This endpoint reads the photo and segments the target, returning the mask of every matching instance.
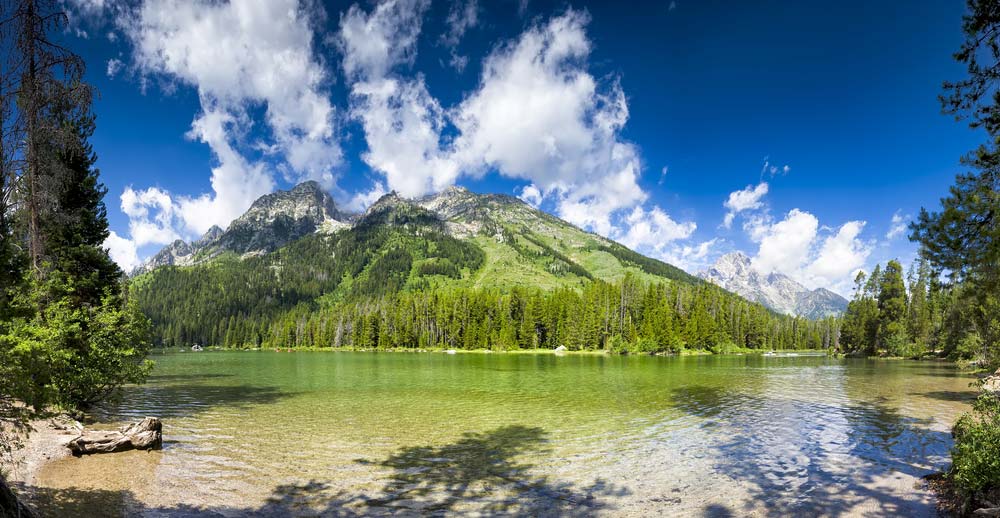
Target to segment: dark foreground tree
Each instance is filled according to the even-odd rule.
[[[923,210],[911,227],[911,239],[920,242],[924,256],[939,270],[949,273],[952,281],[963,285],[961,293],[971,301],[971,323],[983,346],[982,359],[990,364],[997,364],[1000,335],[1000,215],[1000,87],[1000,3],[989,0],[969,0],[963,27],[966,39],[954,58],[967,66],[967,78],[954,83],[945,83],[946,92],[941,98],[945,112],[963,120],[968,120],[971,127],[984,129],[988,136],[987,142],[964,158],[962,163],[972,170],[957,176],[948,196],[942,198],[940,211]]]
[[[911,225],[911,239],[921,243],[922,253],[937,270],[947,273],[951,281],[951,308],[943,318],[942,328],[949,334],[953,349],[968,354],[975,350],[984,365],[994,368],[1000,361],[1000,200],[1000,28],[1000,2],[993,0],[968,0],[968,11],[963,19],[964,43],[954,58],[967,66],[967,78],[955,83],[945,83],[946,94],[941,97],[945,112],[968,121],[972,127],[985,130],[988,140],[962,160],[970,171],[958,175],[949,195],[941,199],[941,210],[932,212],[922,209],[917,221]],[[996,394],[985,390],[974,404],[973,412],[962,417],[954,428],[955,446],[952,450],[953,465],[948,477],[965,496],[972,510],[984,503],[988,507],[997,507],[992,496],[988,505],[981,495],[995,493],[1000,486],[1000,405]]]
[[[109,233],[102,185],[95,165],[96,157],[89,143],[94,127],[89,86],[83,83],[83,60],[55,41],[65,28],[66,16],[59,10],[63,3],[52,0],[19,0],[0,2],[0,49],[4,57],[0,82],[0,238],[0,455],[17,445],[10,431],[22,431],[29,420],[50,409],[81,410],[115,395],[124,384],[141,382],[148,372],[149,322],[126,291],[123,275],[102,246]],[[9,510],[0,498],[0,515]]]

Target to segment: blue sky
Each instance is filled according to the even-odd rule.
[[[760,271],[783,271],[810,287],[826,287],[847,295],[855,271],[895,257],[910,261],[916,252],[900,229],[921,206],[934,207],[960,169],[957,160],[983,137],[939,112],[940,82],[961,77],[962,68],[950,58],[961,42],[962,1],[893,2],[644,2],[624,8],[620,3],[460,0],[301,4],[296,0],[244,2],[78,0],[67,37],[88,63],[88,79],[100,89],[94,145],[108,194],[112,254],[129,268],[175,238],[192,239],[213,224],[224,226],[261,194],[307,179],[319,180],[344,205],[359,210],[388,189],[416,197],[457,183],[478,192],[509,192],[577,224],[695,272],[725,252],[744,250]]]

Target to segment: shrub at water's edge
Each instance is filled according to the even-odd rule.
[[[972,412],[962,416],[955,425],[953,432],[955,445],[952,451],[953,465],[950,475],[955,484],[963,490],[971,494],[1000,487],[1000,398],[996,393],[985,392],[974,402]]]
[[[953,465],[943,478],[944,483],[936,485],[943,508],[955,514],[984,514],[994,516],[1000,511],[1000,394],[996,390],[1000,385],[1000,371],[980,382],[982,392],[974,402],[971,412],[962,415],[953,427],[954,446],[951,450]],[[973,512],[985,507],[985,511]]]

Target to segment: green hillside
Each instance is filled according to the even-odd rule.
[[[391,194],[381,199],[362,216],[335,231],[315,231],[270,253],[239,255],[229,252],[190,266],[163,266],[135,277],[132,290],[154,322],[158,343],[168,345],[206,344],[235,346],[344,345],[344,319],[378,319],[388,344],[376,336],[358,336],[346,341],[352,347],[462,346],[555,346],[564,344],[541,324],[525,324],[525,306],[532,301],[550,312],[548,327],[570,328],[577,317],[593,318],[591,335],[572,340],[572,348],[607,348],[611,338],[633,344],[639,339],[642,315],[628,315],[636,301],[622,294],[627,288],[637,293],[658,285],[658,296],[671,306],[674,322],[657,324],[678,330],[651,349],[666,350],[695,345],[704,349],[716,342],[744,347],[803,346],[792,334],[778,341],[781,326],[772,325],[774,336],[750,339],[739,325],[731,331],[722,330],[730,319],[763,323],[786,322],[791,334],[802,332],[791,324],[797,320],[776,315],[665,263],[646,257],[528,206],[514,197],[475,194],[452,188],[438,196],[408,201]],[[402,340],[386,321],[418,306],[425,308],[420,324],[435,331]],[[682,332],[692,307],[711,303],[702,319],[712,320],[711,338],[696,338]],[[340,319],[341,335],[317,338],[318,332],[309,331],[307,341],[299,336],[321,316],[325,327],[330,318]],[[483,327],[477,343],[463,327],[442,337],[439,328],[459,317],[472,328]],[[538,337],[529,340],[515,332],[500,340],[501,327],[538,328]],[[570,309],[595,291],[604,293],[600,308]],[[464,307],[480,303],[487,311],[456,315],[456,299]],[[499,315],[493,309],[508,305]],[[432,293],[438,299],[419,298]]]

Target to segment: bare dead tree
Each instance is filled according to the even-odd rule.
[[[50,34],[59,35],[69,21],[58,0],[6,0],[3,4],[3,16],[0,20],[0,37],[4,45],[5,57],[0,85],[8,112],[4,114],[4,187],[8,192],[5,207],[9,209],[16,204],[25,211],[25,237],[31,264],[36,273],[40,273],[45,250],[41,221],[46,210],[54,210],[54,188],[59,185],[58,172],[52,163],[47,163],[46,146],[57,146],[70,140],[66,130],[58,120],[47,116],[54,107],[76,106],[89,110],[92,89],[82,81],[85,69],[83,59],[53,39]]]

